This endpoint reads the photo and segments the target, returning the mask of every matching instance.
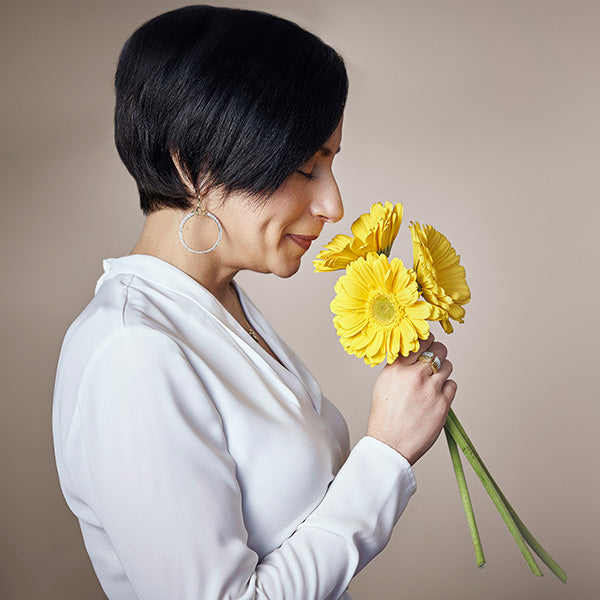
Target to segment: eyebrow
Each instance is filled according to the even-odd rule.
[[[319,150],[319,151],[322,155],[326,157],[330,156],[333,152],[328,147],[324,146],[322,146]],[[338,154],[341,150],[341,146],[340,146],[334,154]]]

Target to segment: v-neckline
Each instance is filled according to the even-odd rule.
[[[266,330],[258,320],[254,318],[252,307],[248,303],[243,291],[233,279],[231,285],[239,301],[241,309],[250,327],[258,333],[268,347],[271,349],[272,355],[256,340],[250,334],[238,321],[233,319],[238,323],[245,333],[252,341],[252,346],[258,347],[261,353],[269,360],[283,369],[288,373],[298,378],[285,352],[274,335],[270,331]]]
[[[240,300],[240,304],[249,324],[257,331],[278,358],[273,358],[261,345],[257,343],[236,319],[232,319],[250,340],[249,344],[263,359],[274,372],[287,381],[291,389],[297,388],[297,393],[304,392],[315,412],[320,415],[321,403],[314,395],[302,374],[298,369],[288,351],[285,344],[258,309],[246,295],[244,291],[233,279],[232,284]],[[300,404],[300,397],[295,400]]]
[[[275,358],[260,345],[214,295],[205,287],[176,266],[160,258],[150,255],[132,254],[116,258],[110,258],[103,261],[104,274],[97,281],[95,291],[97,292],[102,283],[108,278],[125,273],[135,275],[186,296],[197,304],[261,359],[277,377],[288,382],[288,386],[298,394],[306,395],[316,411],[320,414],[320,403],[311,392],[311,386],[305,382],[303,374],[296,365],[285,344],[239,285],[232,279],[232,283],[239,299],[241,307],[251,327],[256,330],[273,352]]]

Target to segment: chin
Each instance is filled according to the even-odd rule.
[[[270,272],[281,278],[288,278],[296,274],[300,267],[300,261],[295,262],[291,262],[284,264],[273,270]]]

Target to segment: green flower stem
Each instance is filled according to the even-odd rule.
[[[378,250],[378,254],[383,254],[387,256],[389,259],[389,254],[390,254],[393,243],[393,240],[391,244],[386,248],[385,248]]]
[[[525,540],[534,551],[555,575],[565,584],[567,580],[567,576],[564,571],[533,536],[518,516],[496,483],[483,462],[452,409],[449,410],[448,419],[452,421],[465,440],[474,456],[481,466],[514,520],[522,535]]]
[[[483,468],[481,460],[476,458],[475,454],[469,444],[451,417],[446,420],[446,426],[447,430],[456,442],[476,473],[504,521],[519,548],[533,573],[539,576],[543,575],[525,542],[520,531],[500,496],[495,486],[488,475],[487,470]]]
[[[463,507],[471,535],[477,566],[481,568],[485,565],[485,560],[477,527],[469,494],[466,480],[457,445],[448,430],[444,428],[445,433],[456,478]]]

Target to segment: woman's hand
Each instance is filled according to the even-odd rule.
[[[419,352],[411,353],[407,357],[399,356],[395,362],[384,367],[373,388],[367,434],[387,444],[402,454],[412,466],[433,444],[442,430],[452,401],[456,393],[457,385],[455,381],[448,379],[452,371],[452,363],[446,359],[447,349],[442,343],[434,341],[434,337],[431,333],[429,338],[421,342]],[[440,359],[441,365],[437,373],[433,373],[431,364],[419,361],[418,356],[427,349]]]

